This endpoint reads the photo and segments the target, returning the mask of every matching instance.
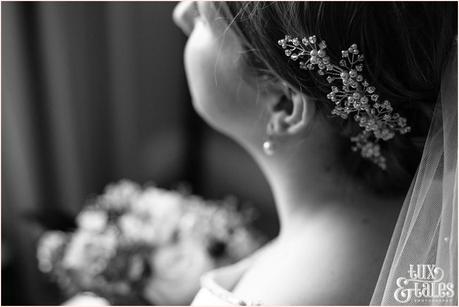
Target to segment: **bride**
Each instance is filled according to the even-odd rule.
[[[195,109],[211,126],[234,139],[250,153],[264,172],[273,191],[281,224],[280,235],[253,256],[235,265],[211,272],[202,278],[202,287],[194,301],[195,305],[252,304],[291,305],[359,305],[378,304],[457,305],[457,64],[456,60],[457,8],[456,3],[274,2],[184,2],[177,5],[174,14],[175,23],[189,36],[185,51],[186,71]]]

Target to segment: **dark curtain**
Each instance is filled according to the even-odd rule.
[[[35,256],[36,242],[43,230],[42,224],[37,223],[37,216],[44,218],[52,225],[65,226],[66,218],[75,216],[90,196],[101,193],[106,184],[124,178],[132,179],[140,183],[153,182],[162,187],[173,187],[182,182],[188,183],[194,192],[210,198],[220,198],[230,193],[260,208],[260,228],[271,236],[277,231],[277,221],[272,210],[272,197],[259,169],[247,155],[230,140],[209,129],[192,110],[183,69],[182,55],[185,38],[170,20],[174,2],[131,3],[65,2],[2,2],[2,286],[2,303],[7,305],[58,304],[62,302],[55,286],[38,271]]]

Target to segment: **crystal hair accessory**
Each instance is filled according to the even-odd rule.
[[[341,52],[342,58],[337,66],[332,63],[325,50],[327,46],[325,40],[318,43],[315,35],[307,38],[300,39],[286,35],[284,39],[279,40],[278,44],[285,50],[285,55],[294,61],[304,59],[298,63],[300,68],[306,70],[313,70],[317,68],[317,73],[325,78],[331,86],[331,92],[327,93],[327,98],[336,104],[331,113],[345,119],[352,115],[363,131],[351,138],[353,151],[360,151],[361,156],[373,162],[382,169],[386,170],[386,158],[381,154],[379,141],[387,141],[394,137],[396,132],[404,134],[412,130],[406,123],[406,119],[397,113],[393,113],[393,108],[388,100],[381,101],[375,87],[370,85],[362,74],[363,68],[364,55],[360,53],[356,44],[352,44],[348,49]],[[339,86],[333,85],[338,80]]]

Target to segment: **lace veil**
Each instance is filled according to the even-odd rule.
[[[457,216],[457,115],[458,100],[457,95],[457,38],[450,54],[450,59],[443,73],[440,93],[435,108],[434,114],[419,167],[403,204],[375,290],[370,305],[458,305],[457,272],[457,245],[458,235]]]

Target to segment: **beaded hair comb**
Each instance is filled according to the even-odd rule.
[[[327,98],[336,104],[331,113],[345,119],[353,114],[353,118],[364,131],[351,138],[353,151],[360,151],[361,156],[371,161],[384,170],[386,169],[386,158],[381,154],[379,142],[392,139],[398,131],[401,135],[409,132],[411,128],[406,125],[406,119],[397,113],[393,113],[393,108],[388,100],[381,102],[375,88],[362,76],[364,55],[360,54],[356,44],[352,44],[348,49],[342,51],[342,58],[337,66],[331,62],[325,51],[326,47],[325,40],[318,43],[315,35],[300,40],[286,35],[284,39],[279,40],[278,44],[285,50],[285,55],[294,61],[302,59],[307,61],[299,61],[299,68],[306,70],[313,70],[318,67],[317,74],[324,76],[331,86],[331,92],[327,94]],[[331,85],[338,80],[339,86]]]

